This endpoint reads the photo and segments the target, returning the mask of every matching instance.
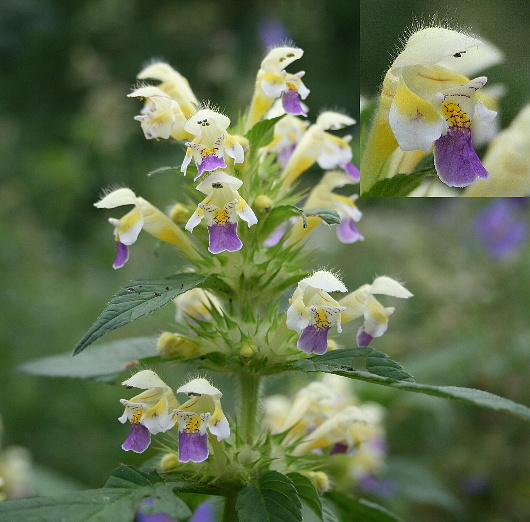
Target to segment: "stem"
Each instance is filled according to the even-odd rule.
[[[227,494],[224,498],[224,505],[223,522],[238,522],[239,519],[236,508],[237,492]]]
[[[239,374],[240,380],[240,391],[241,401],[240,420],[241,434],[243,439],[247,444],[252,445],[255,433],[258,410],[259,405],[261,376],[256,374],[252,374],[242,370]]]

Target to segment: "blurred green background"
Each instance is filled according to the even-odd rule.
[[[361,10],[361,75],[360,80],[361,94],[368,97],[378,94],[384,75],[401,48],[400,40],[406,35],[415,21],[427,23],[435,15],[438,20],[448,20],[449,27],[466,29],[498,46],[505,54],[505,61],[484,71],[488,79],[488,85],[503,84],[507,90],[500,103],[500,116],[501,127],[507,126],[522,107],[530,101],[530,89],[528,79],[530,75],[530,50],[528,44],[529,35],[528,22],[530,18],[530,3],[526,0],[506,0],[501,2],[494,0],[381,0],[375,2],[368,0],[360,0]],[[476,75],[482,75],[482,71]]]
[[[134,116],[140,111],[138,101],[125,98],[142,66],[153,57],[164,58],[188,78],[199,99],[210,99],[235,120],[249,101],[256,72],[263,54],[263,27],[289,38],[306,53],[289,71],[306,70],[311,122],[321,109],[341,109],[358,118],[359,72],[359,14],[356,2],[308,0],[247,2],[242,10],[240,2],[176,1],[141,2],[128,0],[63,2],[47,0],[5,1],[0,4],[0,159],[1,163],[0,246],[2,309],[1,317],[0,384],[4,430],[2,444],[27,446],[36,462],[86,487],[100,487],[119,461],[138,465],[145,459],[119,449],[129,429],[119,424],[121,387],[91,382],[34,377],[15,372],[19,365],[29,360],[71,350],[117,288],[134,278],[166,275],[176,269],[170,247],[157,248],[154,239],[142,233],[126,267],[116,272],[111,267],[115,252],[108,215],[92,207],[104,186],[123,183],[163,209],[178,199],[181,178],[172,173],[147,178],[145,174],[161,166],[181,164],[183,152],[175,143],[146,141]],[[358,226],[367,240],[352,246],[341,246],[332,235],[319,230],[313,240],[323,267],[339,265],[350,290],[384,273],[402,280],[416,296],[407,302],[384,302],[397,307],[387,334],[373,345],[402,363],[420,382],[476,386],[528,404],[528,321],[530,256],[527,242],[505,260],[492,260],[474,232],[473,219],[490,201],[429,201],[401,199],[364,200],[358,204],[365,214]],[[374,499],[396,510],[407,520],[521,520],[520,513],[529,517],[529,429],[523,422],[505,415],[371,387],[356,387],[360,396],[378,400],[388,406],[389,478],[403,477],[393,497]],[[159,333],[173,320],[173,310],[168,307],[108,336],[108,340]],[[373,81],[361,75],[362,92],[374,92],[389,59],[388,47],[372,56],[387,57],[375,70]],[[381,32],[392,25],[399,34],[394,9],[380,12]],[[528,207],[520,207],[517,215],[528,222]],[[175,371],[171,384],[180,384],[185,376]],[[350,326],[341,339],[353,338],[355,328]],[[381,4],[369,4],[375,20]],[[472,488],[465,482],[474,478],[479,485]],[[374,47],[383,39],[376,35],[372,41]],[[512,34],[515,47],[524,44]],[[364,12],[361,33],[366,29]]]

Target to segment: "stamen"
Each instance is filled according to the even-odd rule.
[[[446,120],[451,127],[466,128],[470,128],[471,123],[469,118],[462,108],[456,103],[448,101],[443,103],[442,108],[443,113]]]

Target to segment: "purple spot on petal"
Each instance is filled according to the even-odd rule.
[[[454,187],[464,187],[474,182],[478,177],[487,178],[489,174],[482,165],[479,158],[472,146],[471,130],[467,128],[460,128],[450,127],[447,133],[441,136],[434,144],[434,161],[437,172],[441,180],[449,186]]]
[[[290,144],[290,145],[283,147],[279,150],[277,155],[277,159],[283,169],[286,166],[290,158],[296,147],[295,143]]]
[[[350,177],[356,181],[360,181],[360,172],[357,168],[357,167],[352,164],[354,163],[349,162],[347,163],[340,163],[339,165]]]
[[[374,337],[367,333],[366,333],[363,326],[362,325],[359,329],[357,336],[357,344],[360,348],[361,347],[369,346]]]
[[[132,450],[137,453],[143,453],[148,447],[150,443],[150,433],[148,429],[143,425],[139,423],[131,423],[131,433],[127,438],[122,445],[122,449],[126,451]]]
[[[297,346],[306,353],[324,354],[326,352],[328,344],[327,337],[330,326],[323,328],[318,328],[314,325],[308,325],[303,331],[298,341]]]
[[[303,109],[301,105],[299,96],[297,91],[293,89],[288,89],[282,93],[282,105],[286,113],[294,115],[300,115],[307,116],[307,113]]]
[[[224,225],[215,224],[208,226],[209,238],[209,251],[214,254],[217,254],[226,250],[232,252],[240,250],[243,246],[241,241],[237,235],[237,222],[229,222]]]
[[[264,242],[264,246],[271,247],[277,245],[281,240],[284,236],[288,226],[289,222],[285,221],[276,228],[271,234]]]
[[[126,262],[128,261],[129,257],[129,250],[128,246],[124,244],[119,241],[116,241],[117,253],[115,260],[113,264],[113,268],[116,269],[123,267]]]
[[[184,431],[179,431],[179,461],[184,463],[190,461],[197,463],[206,460],[209,454],[207,444],[207,433],[202,434],[199,432],[187,433]]]
[[[348,449],[347,445],[341,442],[337,442],[339,443],[335,443],[329,453],[330,455],[335,454],[342,454],[346,453]]]
[[[206,171],[213,171],[220,168],[228,168],[223,158],[218,156],[214,154],[209,154],[211,155],[206,156],[202,159],[201,163],[197,165],[198,170],[198,174],[194,179],[194,181],[199,177]]]
[[[360,234],[355,225],[354,220],[348,217],[343,217],[341,221],[337,228],[337,236],[339,240],[343,243],[351,243],[355,242],[359,240],[364,240],[364,235]]]

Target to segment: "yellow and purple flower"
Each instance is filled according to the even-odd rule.
[[[307,353],[324,354],[328,346],[328,332],[333,325],[337,324],[337,331],[341,333],[341,313],[346,309],[328,294],[328,292],[347,292],[345,285],[331,272],[320,270],[305,278],[300,281],[291,298],[287,314],[286,324],[289,329],[297,331],[300,335],[297,345],[299,349]]]
[[[330,171],[325,174],[321,180],[311,191],[307,200],[302,208],[307,209],[325,208],[334,210],[338,213],[341,220],[336,229],[338,239],[343,243],[352,243],[364,239],[363,235],[358,231],[355,225],[362,217],[362,213],[357,207],[355,203],[358,198],[358,195],[347,196],[335,193],[333,190],[354,183],[351,177],[342,171]],[[304,228],[301,220],[297,220],[289,237],[289,242],[297,242],[311,230],[323,222],[321,218],[314,216],[307,216],[307,226]]]
[[[230,436],[230,426],[222,410],[220,400],[223,394],[203,378],[196,378],[179,388],[176,393],[185,393],[191,398],[174,410],[178,424],[179,462],[186,462],[191,461],[197,463],[206,460],[209,454],[207,441],[208,437],[207,431],[216,436],[218,441],[225,439]]]
[[[129,388],[133,387],[146,390],[129,400],[123,399],[119,401],[125,406],[125,410],[119,421],[124,423],[128,420],[131,424],[131,432],[121,447],[127,451],[131,450],[137,453],[145,452],[151,441],[151,434],[165,432],[174,426],[177,421],[177,416],[173,411],[179,404],[170,387],[163,382],[153,370],[142,370],[122,383]]]
[[[263,60],[257,75],[255,89],[247,122],[247,129],[251,128],[254,124],[260,120],[277,98],[281,98],[284,111],[289,114],[307,116],[301,104],[300,99],[305,99],[310,91],[301,80],[305,73],[301,71],[295,74],[287,73],[284,69],[294,61],[302,57],[303,53],[301,49],[282,45],[271,50]]]
[[[357,342],[358,346],[368,346],[374,338],[382,336],[386,331],[388,327],[388,318],[395,311],[394,307],[385,307],[373,296],[377,293],[399,298],[409,298],[413,295],[401,284],[387,276],[381,276],[376,278],[372,284],[365,284],[339,301],[339,305],[343,307],[341,317],[342,321],[346,322],[360,317],[364,317],[364,323],[359,329],[357,335]]]
[[[467,76],[486,66],[496,63],[502,59],[502,54],[491,45],[469,35],[443,27],[428,27],[415,32],[409,38],[403,50],[396,58],[385,76],[379,110],[374,119],[374,123],[364,150],[361,167],[363,174],[360,187],[363,192],[378,180],[393,174],[389,169],[391,156],[396,150],[428,152],[433,148],[435,168],[442,182],[452,187],[463,187],[469,185],[479,178],[487,178],[488,173],[481,163],[473,147],[473,135],[490,136],[494,132],[496,112],[487,107],[479,90],[487,83],[487,77],[481,76],[471,79]]]
[[[237,234],[238,217],[246,221],[249,227],[257,223],[256,215],[250,207],[237,191],[242,186],[242,181],[222,171],[213,173],[198,185],[197,189],[207,195],[187,222],[185,229],[191,232],[204,218],[207,224],[209,235],[209,251],[215,254],[225,251],[233,252],[242,249],[242,243]]]
[[[223,115],[210,109],[202,109],[193,115],[184,125],[184,130],[191,135],[195,136],[191,142],[186,142],[187,149],[185,157],[180,170],[185,174],[192,157],[197,165],[198,172],[195,179],[201,176],[204,172],[227,168],[225,161],[226,156],[231,157],[235,163],[242,163],[244,159],[244,151],[243,147],[236,137],[226,132],[230,124],[230,119]]]
[[[341,113],[327,111],[320,114],[314,124],[310,126],[296,146],[286,165],[282,174],[285,186],[289,186],[306,170],[316,162],[322,169],[329,170],[341,167],[354,181],[359,181],[360,177],[359,170],[352,164],[352,150],[349,144],[351,134],[340,138],[326,131],[340,129],[354,124],[355,120]]]
[[[117,255],[113,265],[114,269],[121,268],[129,260],[129,246],[135,243],[141,230],[144,229],[151,234],[161,240],[175,245],[190,257],[197,257],[198,253],[196,249],[183,231],[166,215],[143,198],[137,197],[131,189],[121,188],[106,194],[94,205],[98,208],[113,208],[124,205],[135,205],[132,210],[119,219],[109,217],[109,221],[114,227],[114,233],[117,249]]]

